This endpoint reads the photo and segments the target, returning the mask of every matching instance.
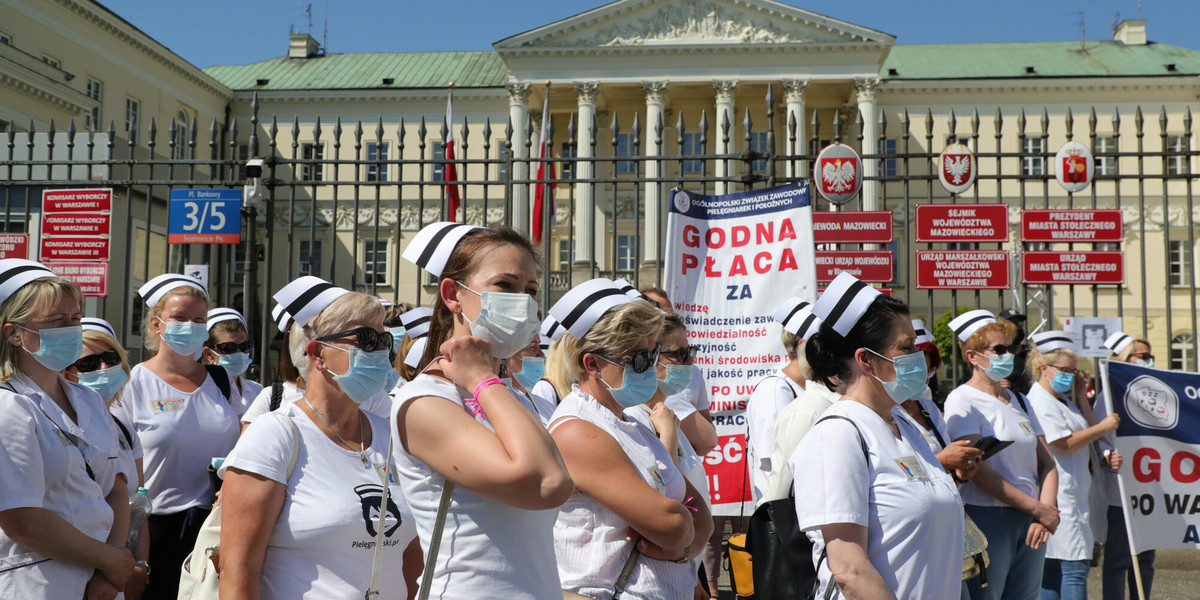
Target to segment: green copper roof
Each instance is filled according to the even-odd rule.
[[[929,79],[966,79],[1131,76],[1179,76],[1200,74],[1200,52],[1163,44],[1151,43],[1140,46],[1128,46],[1116,41],[1041,42],[931,45],[894,45],[880,73],[884,80]],[[1033,67],[1033,73],[1027,72],[1027,67]]]
[[[501,87],[507,80],[507,69],[494,51],[476,52],[372,53],[335,54],[302,59],[282,57],[246,65],[208,67],[205,72],[233,90],[246,91],[388,89],[445,88],[452,80],[458,88]],[[384,78],[391,78],[393,83],[385,84]]]

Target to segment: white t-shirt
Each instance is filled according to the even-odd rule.
[[[488,499],[456,486],[451,493],[452,502],[441,539],[430,598],[474,600],[480,598],[561,600],[561,590],[555,565],[553,532],[556,510],[531,511],[517,508]],[[427,554],[445,478],[404,448],[393,425],[394,454],[404,495],[413,513],[423,552]],[[464,398],[469,397],[469,391],[457,388],[453,383],[422,373],[402,388],[394,398],[391,420],[394,424],[400,407],[415,398],[431,396],[453,402],[465,411]],[[477,421],[491,429],[490,423],[481,416],[476,416]]]
[[[698,365],[692,364],[693,371],[691,381],[688,388],[681,392],[667,397],[665,402],[676,414],[679,419],[683,420],[695,412],[709,410],[711,404],[702,372]]]
[[[1057,504],[1060,511],[1060,522],[1046,546],[1046,557],[1063,560],[1091,560],[1094,539],[1090,521],[1089,491],[1092,483],[1092,476],[1089,470],[1090,445],[1070,453],[1063,452],[1051,445],[1051,452],[1055,459],[1058,475]],[[1050,443],[1067,437],[1088,427],[1086,419],[1078,407],[1035,383],[1027,396],[1030,410],[1034,412],[1043,429],[1046,441]]]
[[[577,490],[560,509],[554,528],[554,543],[562,589],[602,600],[611,598],[617,579],[632,550],[632,545],[626,538],[630,530],[629,523],[587,494]],[[681,502],[685,500],[686,484],[682,474],[672,461],[671,456],[651,429],[634,420],[619,417],[576,386],[553,414],[551,430],[569,418],[582,419],[606,432],[616,441],[645,483],[663,495]],[[691,564],[639,558],[634,564],[623,598],[651,600],[689,598],[697,580],[697,571]]]
[[[773,468],[768,476],[767,491],[762,500],[786,498],[791,490],[793,482],[792,469],[785,467],[799,442],[821,415],[841,397],[838,393],[831,391],[823,384],[813,381],[808,381],[799,397],[787,405],[779,414],[773,428],[773,448],[771,457],[772,465],[779,465],[779,468]]]
[[[42,395],[26,396],[0,389],[0,482],[0,511],[18,508],[42,508],[56,514],[85,535],[100,542],[106,540],[113,523],[113,515],[100,485],[88,476],[83,452],[72,441],[72,435],[56,426],[48,416],[52,407],[41,405]],[[0,529],[0,598],[82,598],[86,584],[94,572],[92,568],[47,558],[22,547]],[[87,443],[81,439],[75,439],[81,446]]]
[[[541,379],[533,385],[529,392],[529,396],[539,407],[539,414],[541,414],[545,407],[549,409],[547,416],[547,420],[553,413],[559,403],[560,398],[552,383],[547,379]]]
[[[172,387],[140,363],[133,368],[120,405],[111,407],[112,412],[124,423],[136,430],[143,445],[143,471],[155,515],[176,513],[193,507],[210,505],[212,496],[207,470],[212,458],[227,456],[237,440],[240,429],[239,418],[241,401],[235,386],[231,388],[232,399],[228,402],[210,376],[195,391],[185,393]]]
[[[371,581],[377,526],[382,497],[381,473],[386,461],[389,438],[388,421],[362,410],[373,435],[365,454],[370,466],[365,468],[359,454],[335,443],[295,403],[279,408],[280,415],[256,420],[241,437],[219,471],[222,478],[231,466],[287,485],[284,504],[270,536],[261,573],[262,598],[284,600],[305,598],[359,600]],[[417,532],[398,484],[392,484],[389,496],[379,598],[403,600],[408,597],[401,567],[404,551]],[[294,434],[284,415],[293,419],[303,440],[294,472],[288,478],[287,469],[295,442]]]
[[[801,394],[805,391],[788,376],[780,368],[773,374],[765,377],[756,384],[749,397],[746,410],[747,426],[747,448],[750,464],[749,472],[753,496],[756,503],[765,497],[768,487],[768,479],[772,471],[772,451],[774,447],[774,436],[773,431],[776,420],[780,413]]]
[[[269,385],[264,387],[253,399],[244,413],[241,417],[241,422],[245,424],[251,423],[260,416],[270,412],[270,400],[273,387]],[[298,401],[303,397],[304,391],[290,382],[283,382],[281,398],[279,408],[289,405]]]
[[[952,391],[945,401],[945,418],[950,441],[970,435],[993,436],[1000,440],[1010,440],[1014,443],[987,459],[989,465],[1004,479],[1034,499],[1039,497],[1040,484],[1038,480],[1037,454],[1038,436],[1043,432],[1035,414],[1028,414],[1021,409],[1019,400],[1012,391],[1008,391],[1009,402],[1005,403],[985,392],[964,383]],[[972,482],[966,482],[960,490],[965,503],[979,506],[1003,507],[1007,505],[979,488]]]
[[[813,426],[797,447],[788,463],[796,480],[807,482],[795,497],[799,528],[819,540],[820,526],[849,522],[868,529],[868,558],[897,599],[958,599],[961,587],[961,558],[963,551],[963,514],[960,497],[951,478],[941,467],[914,424],[898,415],[904,410],[898,406],[891,411],[903,439],[897,439],[885,422],[873,410],[855,401],[840,401],[824,413],[852,419],[866,444],[869,460],[865,456],[854,426],[842,419],[830,419]],[[827,561],[821,563],[819,576],[823,591],[832,578]],[[822,543],[814,546],[814,565],[819,558]]]
[[[703,463],[704,457],[698,456],[683,430],[678,430],[678,446],[673,450],[679,470],[684,476],[700,494],[706,505],[709,504],[709,489],[707,475]],[[656,437],[658,433],[650,417],[651,410],[643,404],[623,410],[625,416],[638,422],[655,433]]]
[[[240,394],[243,399],[243,413],[248,409],[250,402],[258,396],[264,388],[263,384],[241,377],[234,378],[235,386],[240,385]]]

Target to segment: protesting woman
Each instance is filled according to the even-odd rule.
[[[1129,544],[1117,473],[1124,459],[1115,446],[1115,432],[1101,436],[1098,445],[1103,453],[1105,489],[1108,502],[1107,513],[1107,527],[1102,568],[1102,600],[1122,600],[1139,597]],[[1154,368],[1154,356],[1149,342],[1118,331],[1105,340],[1104,344],[1112,353],[1112,360],[1129,363],[1148,368]],[[1155,570],[1156,550],[1147,550],[1137,554],[1138,563],[1145,597],[1150,597]],[[1102,396],[1098,396],[1094,409],[1097,419],[1105,419],[1109,413]]]

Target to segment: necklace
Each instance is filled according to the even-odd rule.
[[[353,451],[352,445],[343,438],[330,424],[324,417],[306,398],[302,397],[305,403],[337,438],[347,447]],[[358,414],[359,419],[360,439],[363,440],[360,444],[360,450],[358,450],[359,457],[364,467],[369,469],[369,463],[365,455],[365,438],[362,420],[362,413]]]

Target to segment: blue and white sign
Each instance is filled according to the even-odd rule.
[[[240,244],[242,189],[175,189],[170,192],[168,242],[174,244]]]

